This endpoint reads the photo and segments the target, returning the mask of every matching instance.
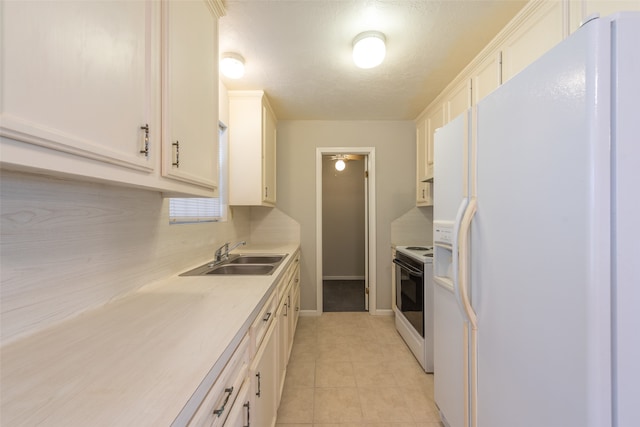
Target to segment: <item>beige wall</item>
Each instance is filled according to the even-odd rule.
[[[347,162],[345,169],[341,171],[335,170],[335,160],[331,160],[330,156],[323,156],[323,180],[322,184],[323,216],[323,270],[322,274],[324,278],[363,278],[365,274],[365,196],[364,159],[352,160]]]
[[[278,208],[298,222],[301,228],[302,263],[301,268],[301,298],[303,310],[316,310],[316,169],[316,147],[375,147],[376,165],[376,208],[377,222],[375,226],[377,237],[375,274],[377,284],[376,303],[378,309],[391,309],[391,275],[390,238],[391,222],[415,206],[415,125],[413,121],[279,121],[278,126],[277,168]]]

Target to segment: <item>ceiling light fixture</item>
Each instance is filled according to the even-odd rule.
[[[341,159],[340,159],[335,162],[335,169],[338,171],[342,171],[345,169],[346,165],[345,161]]]
[[[221,56],[220,65],[220,69],[223,75],[229,78],[233,79],[237,79],[241,78],[244,74],[245,70],[244,63],[244,59],[241,55],[234,53],[223,53]]]
[[[376,31],[368,31],[359,34],[353,41],[353,60],[358,67],[366,69],[375,67],[382,63],[385,56],[386,50],[385,44],[386,40],[383,33]]]

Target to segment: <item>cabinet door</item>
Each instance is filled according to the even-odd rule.
[[[256,355],[252,364],[251,373],[252,390],[251,419],[252,424],[258,426],[272,426],[275,424],[277,404],[276,399],[278,373],[277,354],[277,330],[278,322],[273,320]]]
[[[472,104],[475,105],[486,96],[500,86],[501,82],[501,53],[499,52],[490,55],[479,64],[472,72]]]
[[[225,427],[247,427],[252,425],[259,426],[264,425],[254,421],[254,411],[250,401],[250,388],[246,381],[240,390],[226,420],[223,425]]]
[[[503,45],[503,65],[502,74],[503,82],[508,80],[527,66],[533,62],[563,39],[563,2],[558,1],[542,2],[541,7],[534,12],[526,21]]]
[[[296,298],[299,298],[299,288],[297,285],[298,280],[295,272],[291,279],[291,284],[290,289],[288,295],[288,330],[287,353],[287,358],[289,358],[291,351],[295,334],[296,323],[297,319],[296,312]]]
[[[166,177],[212,189],[217,187],[218,155],[218,66],[217,19],[204,0],[196,1],[164,1],[163,6],[163,95],[162,99],[163,129],[163,150],[162,173]]]
[[[287,297],[285,296],[281,301],[278,311],[277,322],[277,327],[278,331],[277,338],[277,396],[277,406],[279,406],[280,400],[282,393],[286,372],[286,368],[288,360],[288,314]]]
[[[290,352],[295,338],[295,333],[300,313],[300,277],[299,270],[297,270],[295,276],[294,280],[295,280],[293,297],[292,302],[292,324],[290,350]]]
[[[229,91],[229,129],[230,133],[229,156],[229,205],[258,206],[274,206],[276,201],[276,133],[277,119],[269,105],[263,91],[253,90],[249,91]]]
[[[262,140],[263,172],[263,201],[272,204],[276,204],[276,139],[277,133],[275,116],[267,105],[263,105],[263,136]]]
[[[144,126],[148,124],[154,129],[152,118],[153,64],[157,54],[152,40],[157,8],[154,1],[116,2],[111,1],[93,2],[74,1],[60,2],[2,1],[1,25],[2,54],[2,67],[0,79],[0,134],[15,140],[143,172],[151,172],[155,167],[144,152],[145,136]]]
[[[437,108],[428,115],[428,126],[427,130],[428,134],[427,151],[427,173],[429,176],[433,176],[434,152],[433,148],[434,146],[434,134],[436,130],[444,125],[445,121],[445,113],[444,104],[439,104]]]
[[[416,127],[416,154],[417,159],[416,166],[416,175],[417,181],[421,181],[427,177],[427,161],[428,139],[428,120],[424,118],[419,118]]]
[[[450,121],[467,110],[471,105],[471,79],[466,79],[454,88],[449,96],[446,104],[447,106],[447,117],[446,124]]]
[[[570,10],[570,31],[572,32],[578,29],[587,17],[597,13],[602,17],[604,17],[620,11],[640,11],[640,1],[636,0],[571,0],[569,4]]]
[[[416,206],[428,206],[430,197],[428,190],[430,186],[424,180],[432,177],[432,175],[428,177],[429,170],[432,174],[433,168],[429,169],[428,163],[431,159],[428,157],[429,149],[429,123],[428,118],[421,117],[417,120],[416,129]],[[433,165],[432,160],[430,165]]]

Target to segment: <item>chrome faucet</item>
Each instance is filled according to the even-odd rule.
[[[220,263],[228,259],[229,255],[229,252],[238,247],[242,245],[246,245],[246,241],[241,241],[229,248],[230,242],[225,243],[221,247],[216,250],[214,264]]]

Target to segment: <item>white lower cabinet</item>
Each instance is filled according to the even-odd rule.
[[[288,319],[289,323],[288,326],[288,336],[287,359],[290,357],[297,323],[299,317],[300,301],[299,268],[296,268],[290,279],[290,288],[288,296],[288,302],[289,312]]]
[[[288,336],[289,322],[288,323],[289,310],[286,296],[280,302],[278,309],[277,316],[278,328],[277,335],[277,405],[279,406],[285,378],[286,374],[286,368],[288,361],[288,344],[289,340]]]
[[[236,400],[230,410],[227,418],[224,424],[225,427],[240,427],[263,426],[258,422],[254,421],[253,416],[253,408],[250,399],[251,389],[249,383],[246,381],[238,393]]]
[[[226,425],[225,422],[247,379],[249,356],[249,338],[245,337],[242,341],[225,367],[222,372],[218,377],[188,424],[189,427],[216,427]]]
[[[250,378],[252,386],[250,413],[252,426],[267,427],[275,426],[277,410],[277,401],[276,397],[277,385],[276,377],[277,367],[277,332],[276,334],[277,322],[274,318],[253,360],[250,370]]]
[[[187,427],[219,427],[275,427],[278,409],[286,375],[286,369],[292,347],[300,309],[300,283],[299,254],[294,254],[294,260],[282,276],[277,285],[265,299],[247,333],[189,422]]]

